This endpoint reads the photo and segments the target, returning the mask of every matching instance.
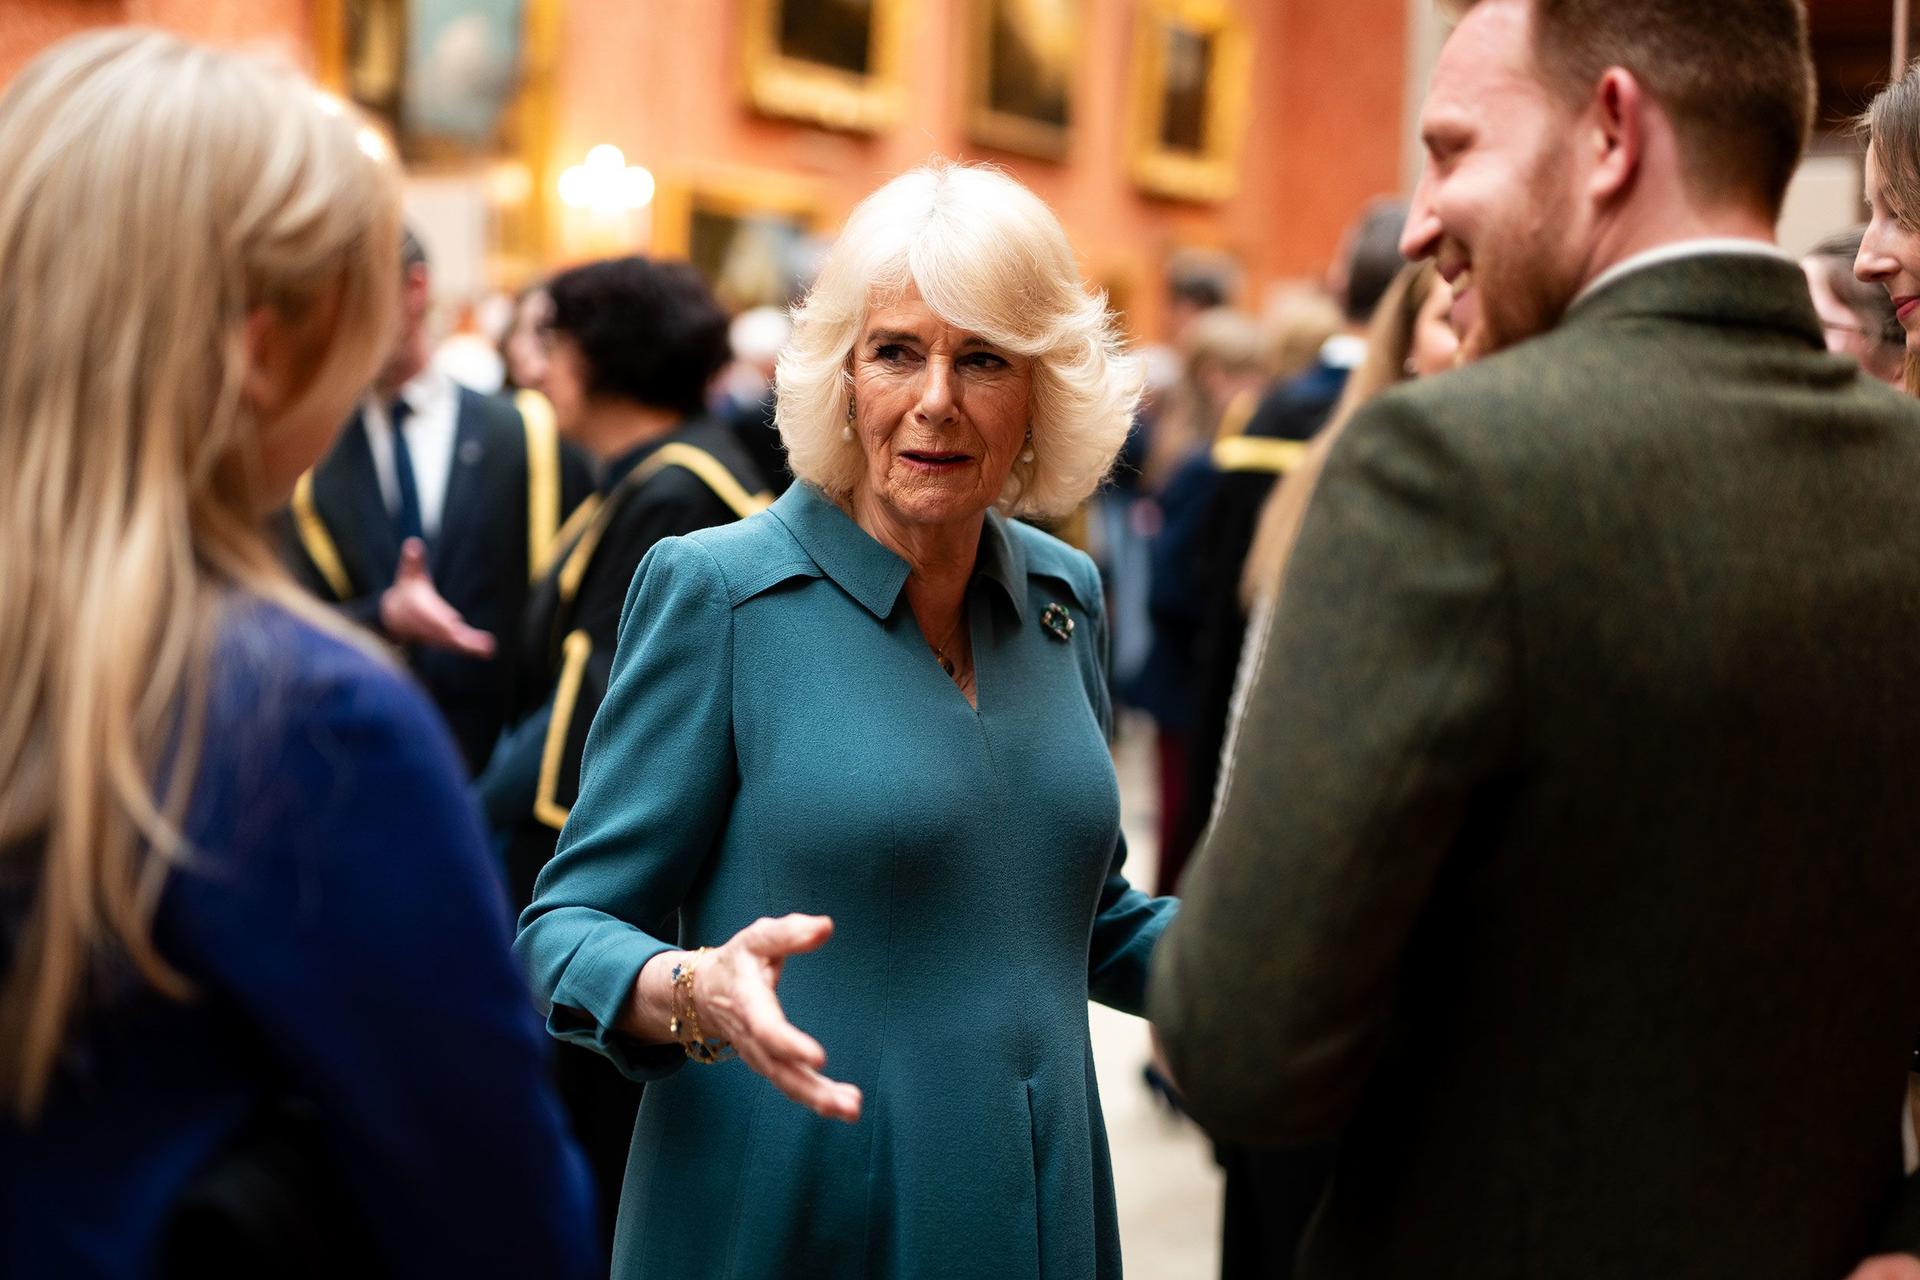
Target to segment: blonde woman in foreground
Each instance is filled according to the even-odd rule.
[[[0,103],[0,615],[0,941],[6,964],[0,1014],[0,1273],[12,1278],[175,1274],[588,1274],[594,1262],[587,1183],[543,1079],[543,1049],[507,952],[507,923],[447,735],[403,675],[350,640],[277,569],[260,526],[329,441],[384,349],[400,237],[395,172],[350,118],[292,73],[153,33],[119,30],[63,42],[21,72]]]

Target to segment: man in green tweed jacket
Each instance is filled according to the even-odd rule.
[[[1157,950],[1150,1009],[1193,1113],[1223,1139],[1281,1146],[1340,1137],[1338,1167],[1298,1253],[1306,1278],[1842,1278],[1874,1250],[1920,1243],[1881,1233],[1904,1200],[1899,1118],[1920,993],[1920,407],[1828,354],[1801,275],[1771,244],[1772,226],[1813,110],[1804,13],[1796,0],[1484,0],[1468,7],[1442,54],[1421,124],[1429,156],[1403,248],[1439,259],[1478,364],[1386,393],[1354,420],[1329,457],[1254,670],[1213,826],[1185,880],[1185,907]]]

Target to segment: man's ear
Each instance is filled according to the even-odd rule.
[[[405,269],[402,288],[403,308],[410,321],[416,321],[425,315],[431,299],[431,289],[429,272],[426,264],[416,263]]]
[[[1634,75],[1623,67],[1609,68],[1597,81],[1588,110],[1588,127],[1585,139],[1592,165],[1588,182],[1590,195],[1603,203],[1617,200],[1633,183],[1641,163],[1646,142],[1645,94]]]

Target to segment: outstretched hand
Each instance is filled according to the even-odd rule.
[[[747,1065],[770,1081],[787,1097],[823,1116],[856,1123],[861,1115],[862,1095],[858,1086],[831,1080],[821,1074],[827,1057],[821,1044],[789,1023],[774,992],[786,957],[819,949],[830,937],[834,926],[828,917],[792,914],[758,919],[714,951],[701,958],[694,976],[694,999],[703,1035],[729,1042]]]
[[[425,544],[418,538],[409,538],[403,544],[393,583],[381,596],[379,607],[380,624],[388,636],[399,643],[441,649],[479,659],[491,659],[497,646],[493,635],[469,626],[459,612],[438,592],[427,565]]]

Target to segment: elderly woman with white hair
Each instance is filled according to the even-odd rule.
[[[1050,210],[1018,183],[990,169],[940,165],[901,175],[857,207],[804,306],[779,369],[779,424],[798,483],[762,515],[659,544],[642,564],[627,601],[610,689],[588,740],[579,797],[516,942],[557,1037],[594,1046],[648,1087],[631,1147],[616,1243],[616,1276],[1114,1276],[1120,1267],[1111,1174],[1089,1047],[1087,997],[1137,1012],[1154,944],[1175,909],[1128,886],[1108,731],[1103,595],[1087,557],[1009,517],[1070,511],[1099,483],[1126,433],[1140,379]]]

